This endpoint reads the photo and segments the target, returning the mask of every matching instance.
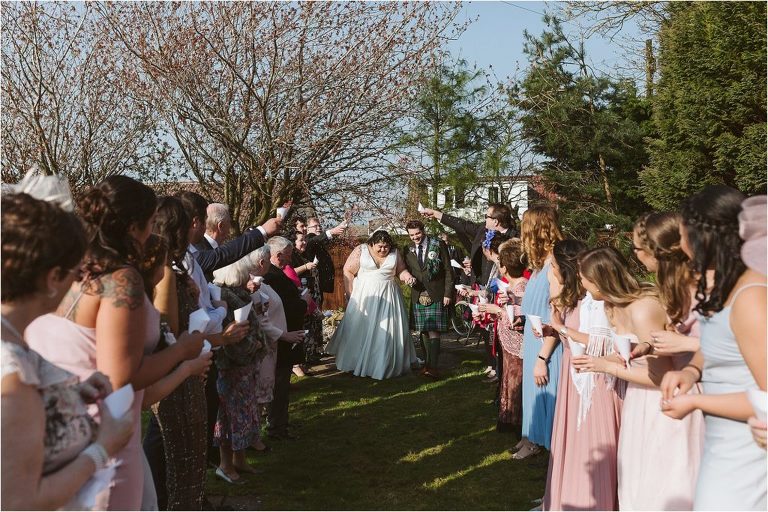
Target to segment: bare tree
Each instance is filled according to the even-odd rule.
[[[97,24],[90,4],[9,2],[2,5],[2,177],[4,182],[13,182],[35,165],[46,173],[60,173],[67,176],[75,194],[113,173],[129,173],[137,177],[145,177],[150,172],[157,172],[168,154],[164,142],[157,137],[153,107],[129,93],[116,73],[122,64],[120,56],[111,50]]]
[[[361,190],[361,184],[377,183],[388,176],[386,157],[394,139],[389,133],[404,115],[436,49],[453,33],[458,4],[418,3],[311,2],[295,4],[248,2],[222,3],[132,3],[98,4],[98,9],[116,44],[131,58],[126,80],[137,93],[154,98],[187,168],[205,190],[219,190],[240,226],[261,221],[285,201],[293,198],[298,206]]]

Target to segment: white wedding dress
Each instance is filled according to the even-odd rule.
[[[342,320],[326,349],[328,353],[336,355],[336,367],[342,371],[352,371],[354,375],[379,379],[391,378],[410,371],[411,365],[417,361],[415,349],[410,337],[407,310],[396,278],[397,252],[393,249],[379,268],[368,250],[368,246],[364,243],[361,247],[359,270],[353,284],[353,291]]]

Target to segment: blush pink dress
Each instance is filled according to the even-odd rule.
[[[51,313],[40,317],[30,324],[25,332],[25,337],[30,347],[52,363],[76,375],[83,381],[97,370],[96,363],[96,335],[95,328],[84,327],[65,318]],[[98,497],[95,509],[104,510],[140,510],[145,484],[143,455],[141,444],[141,409],[144,390],[135,391],[135,396],[132,408],[135,425],[133,436],[124,449],[114,456],[123,462],[117,469],[113,485],[108,493],[103,493]],[[144,339],[136,341],[143,344],[145,354],[151,354],[160,338],[160,314],[145,296],[146,332]]]
[[[551,453],[547,478],[547,484],[542,506],[542,510],[618,510],[617,487],[617,465],[616,460],[623,396],[623,386],[617,382],[609,383],[605,375],[597,373],[591,374],[594,384],[590,391],[590,406],[580,422],[579,417],[582,398],[573,380],[571,362],[572,354],[569,342],[563,344],[563,357],[556,404]],[[571,329],[579,330],[581,302],[574,310],[566,315],[564,324]]]

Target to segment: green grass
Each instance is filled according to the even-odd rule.
[[[208,490],[214,504],[222,502],[239,509],[296,510],[400,510],[404,509],[473,510],[527,510],[533,507],[532,500],[543,496],[547,457],[542,455],[523,461],[512,460],[508,449],[516,443],[515,435],[495,433],[495,408],[492,403],[493,389],[481,379],[481,350],[464,349],[453,343],[444,343],[452,348],[444,352],[443,362],[451,367],[440,381],[433,382],[414,374],[384,381],[378,381],[337,374],[296,379],[292,390],[291,421],[301,424],[299,440],[271,442],[273,451],[265,456],[252,455],[248,460],[264,473],[247,476],[247,485],[233,486],[214,478],[209,470]]]

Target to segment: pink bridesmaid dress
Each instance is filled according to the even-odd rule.
[[[96,363],[96,335],[95,328],[84,327],[56,314],[47,314],[36,319],[25,331],[25,337],[30,347],[52,363],[75,374],[82,380],[86,379],[97,370]],[[141,442],[141,408],[144,390],[135,391],[135,396],[132,408],[135,424],[133,436],[125,448],[114,457],[122,461],[116,472],[115,479],[109,493],[103,493],[98,497],[95,509],[104,510],[140,510],[144,489],[144,466]],[[160,338],[160,314],[145,296],[146,334],[143,340],[136,340],[144,345],[144,354],[151,354]]]
[[[582,398],[572,376],[571,360],[572,354],[569,343],[565,342],[563,346],[563,356],[555,414],[551,453],[547,478],[547,485],[542,506],[542,510],[618,510],[616,458],[623,397],[623,386],[621,382],[608,382],[605,375],[597,373],[588,374],[593,380],[589,400],[589,407],[579,420]],[[565,326],[579,331],[581,302],[575,310],[566,315]]]

